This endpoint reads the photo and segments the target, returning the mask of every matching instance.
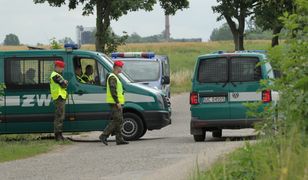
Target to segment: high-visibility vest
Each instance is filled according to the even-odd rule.
[[[107,79],[107,87],[106,102],[111,104],[115,104],[116,103],[113,98],[111,94],[110,88],[109,85],[109,78],[111,77],[115,77],[117,81],[117,95],[119,102],[119,103],[123,105],[125,102],[125,100],[123,88],[121,81],[119,79],[115,74],[111,73]]]
[[[83,78],[77,75],[76,76],[77,78],[80,83],[87,83],[82,79]]]
[[[54,82],[53,77],[57,75],[61,77],[63,79],[62,75],[54,71],[53,71],[50,77],[50,90],[53,101],[54,100],[58,99],[60,95],[63,99],[66,99],[67,97],[67,93],[66,88],[62,88],[58,83]]]
[[[84,77],[88,79],[88,82],[91,82],[91,80],[93,84],[94,79],[92,75],[89,75],[89,76],[85,74],[84,75],[83,73],[82,78]]]

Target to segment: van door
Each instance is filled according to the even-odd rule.
[[[70,88],[73,93],[71,96],[74,115],[74,119],[75,123],[72,124],[74,131],[86,131],[103,130],[107,124],[109,119],[110,110],[109,106],[106,102],[106,86],[105,84],[107,72],[106,68],[101,64],[94,58],[86,55],[78,56],[72,54],[70,58],[71,60],[72,66],[70,66],[72,72],[75,72],[74,78],[71,79]],[[89,79],[93,79],[93,81],[87,80]]]
[[[257,92],[260,87],[259,82],[261,78],[261,67],[257,65],[260,60],[256,57],[232,57],[230,60],[230,91],[229,95],[230,107],[230,119],[236,119],[240,120],[249,118],[247,115],[247,108],[242,103],[249,102],[262,101],[262,92]]]
[[[6,99],[5,99],[7,131],[11,133],[23,133],[46,132],[53,132],[54,107],[52,104],[49,86],[49,78],[51,73],[54,69],[54,61],[58,59],[64,60],[64,56],[59,56],[55,57],[6,57],[4,62],[5,72],[5,78],[6,90],[5,88]],[[69,129],[68,125],[64,121],[64,130]]]
[[[4,82],[4,74],[3,67],[4,69],[3,57],[4,56],[0,55],[0,70],[1,68],[0,73],[0,133],[2,133],[6,131],[5,116],[5,106],[4,108],[5,104],[5,98],[3,89],[4,87],[3,88]]]
[[[216,120],[229,119],[229,113],[228,94],[229,90],[228,77],[228,62],[227,58],[223,57],[222,58],[218,58],[204,59],[199,61],[197,79],[198,82],[194,85],[194,91],[198,92],[199,96],[200,106],[195,106],[192,110],[194,115],[201,119],[206,120]]]

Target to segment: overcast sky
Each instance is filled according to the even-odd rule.
[[[50,7],[47,3],[43,4],[34,4],[32,0],[0,0],[0,43],[2,43],[6,34],[13,33],[17,35],[22,43],[34,45],[38,43],[43,43],[47,44],[52,37],[59,39],[66,37],[71,37],[75,42],[76,38],[76,25],[82,25],[85,27],[95,27],[95,16],[82,16],[82,7],[69,11],[67,5],[60,8],[54,7]],[[214,14],[210,6],[216,5],[216,0],[190,0],[190,8],[182,11],[178,11],[176,15],[170,18],[171,34],[172,38],[201,38],[205,41],[207,41],[213,29],[220,26],[223,22],[216,22],[217,14]],[[148,12],[142,11],[136,12],[132,12],[127,15],[120,18],[117,22],[113,21],[112,23],[112,27],[117,34],[122,34],[123,30],[131,34],[135,32],[142,36],[147,36],[161,33],[164,28],[164,14],[162,9],[156,4],[154,11]]]

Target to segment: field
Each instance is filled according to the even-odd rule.
[[[157,43],[129,44],[119,47],[117,51],[152,51],[157,54],[168,55],[170,59],[171,67],[171,75],[172,93],[177,93],[186,92],[190,91],[191,85],[190,81],[192,74],[196,58],[200,55],[220,50],[232,51],[234,50],[234,46],[232,41],[220,41],[218,42],[213,42],[191,43]],[[258,49],[268,49],[270,46],[270,41],[262,40],[255,40],[253,41],[245,41],[245,47],[247,50]],[[0,50],[24,50],[28,48],[25,46],[0,46]],[[83,45],[80,49],[91,50],[95,50],[94,45]]]

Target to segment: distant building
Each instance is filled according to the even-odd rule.
[[[79,45],[84,44],[94,44],[95,42],[95,34],[96,28],[94,27],[84,27],[81,25],[77,26],[76,27],[76,41]]]

